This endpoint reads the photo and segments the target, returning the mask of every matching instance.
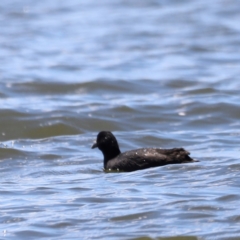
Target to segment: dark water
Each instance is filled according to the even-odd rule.
[[[240,2],[235,0],[192,1],[188,0],[148,0],[58,1],[2,0],[0,6],[0,99],[1,103],[0,128],[1,147],[0,152],[0,239],[125,239],[144,240],[157,239],[180,240],[213,239],[240,239],[240,160],[240,148],[239,144],[240,128]],[[90,149],[98,130],[111,130],[116,135],[122,150],[151,146],[164,148],[183,147],[190,151],[192,157],[201,161],[193,164],[172,165],[128,173],[103,173],[102,168],[102,156],[99,151]]]

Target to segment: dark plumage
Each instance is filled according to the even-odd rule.
[[[127,172],[154,167],[161,166],[169,164],[175,164],[191,162],[196,162],[188,156],[191,154],[182,148],[165,149],[153,148],[143,148],[129,151],[121,153],[119,148],[118,143],[115,137],[111,132],[107,131],[100,131],[97,137],[96,143],[93,144],[92,148],[98,147],[102,151],[104,158],[104,169],[107,171],[123,171]]]

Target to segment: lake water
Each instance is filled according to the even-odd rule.
[[[240,142],[240,1],[232,0],[167,0],[148,0],[59,1],[2,0],[0,6],[0,99],[1,103],[0,128],[0,197],[0,239],[108,239],[124,239],[139,240],[162,239],[177,240],[240,239]],[[111,130],[116,136],[122,151],[143,147],[160,147],[164,148],[183,147],[191,152],[191,156],[200,161],[192,164],[172,165],[128,173],[104,173],[102,152],[90,148],[100,130]]]

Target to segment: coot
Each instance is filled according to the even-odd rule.
[[[104,169],[107,171],[122,171],[127,172],[165,165],[170,164],[177,164],[190,162],[194,162],[196,161],[189,157],[189,152],[182,148],[165,149],[153,148],[142,148],[121,153],[119,147],[118,143],[115,137],[111,132],[107,131],[102,131],[98,133],[96,143],[93,144],[92,148],[98,147],[102,151],[104,158]]]

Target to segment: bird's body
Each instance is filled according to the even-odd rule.
[[[182,148],[165,149],[155,148],[142,148],[129,151],[121,153],[119,148],[118,143],[114,135],[111,132],[103,131],[98,134],[96,143],[91,147],[93,148],[98,147],[102,152],[104,156],[104,169],[107,171],[122,171],[127,172],[165,165],[170,164],[177,164],[191,162],[196,162],[191,158],[189,156],[189,152],[188,152]]]
[[[104,162],[104,169],[108,171],[132,171],[139,170],[147,168],[161,166],[169,164],[173,164],[190,162],[194,161],[188,156],[189,153],[182,148],[167,149],[149,148],[141,148],[143,149],[138,149],[125,152],[120,154],[114,158],[110,160]]]

